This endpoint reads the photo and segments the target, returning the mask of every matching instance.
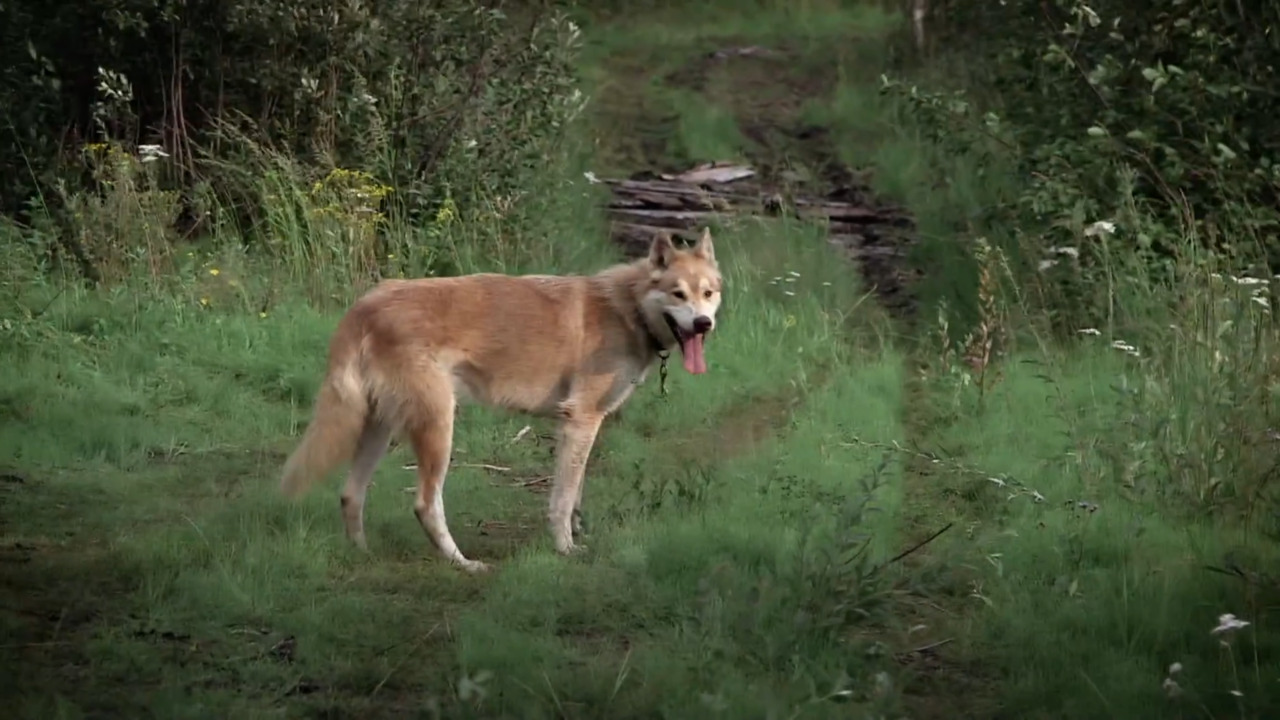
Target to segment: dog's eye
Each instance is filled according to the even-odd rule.
[[[687,299],[686,292],[679,290],[673,291],[673,296],[677,299],[682,301]]]
[[[712,297],[714,293],[712,290],[708,290],[704,291],[704,297],[708,299],[712,298]]]

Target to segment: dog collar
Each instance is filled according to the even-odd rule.
[[[651,351],[662,359],[669,355],[669,351],[667,347],[653,332],[648,322],[643,313],[639,313],[637,317],[639,324],[643,329]]]
[[[670,351],[653,332],[646,318],[642,312],[637,312],[637,320],[645,335],[651,350],[660,360],[659,374],[660,384],[660,394],[665,398],[667,394],[666,384],[668,373],[668,361],[670,357]]]

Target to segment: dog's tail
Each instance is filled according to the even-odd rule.
[[[289,498],[299,497],[336,466],[351,459],[355,451],[371,410],[368,384],[360,367],[358,352],[353,352],[341,361],[332,363],[317,398],[312,419],[298,446],[285,463],[281,481],[281,492]]]

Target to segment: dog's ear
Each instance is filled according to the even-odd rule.
[[[692,250],[694,255],[710,262],[715,262],[715,256],[711,233],[709,227],[704,227],[702,234]]]
[[[649,252],[649,261],[655,268],[664,269],[668,267],[676,251],[669,232],[663,231],[655,234]]]

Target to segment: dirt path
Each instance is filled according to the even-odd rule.
[[[828,238],[838,254],[854,263],[866,286],[874,289],[881,304],[904,330],[916,320],[910,283],[919,276],[908,267],[907,252],[915,226],[907,209],[876,195],[862,169],[849,168],[838,160],[830,129],[806,121],[802,109],[808,101],[832,94],[838,79],[830,64],[815,66],[799,49],[722,41],[718,49],[703,53],[665,74],[665,84],[683,98],[697,97],[729,112],[746,141],[741,158],[692,157],[671,146],[677,123],[650,102],[638,101],[623,80],[603,100],[609,113],[624,114],[636,131],[622,146],[624,178],[609,180],[614,198],[609,207],[614,238],[633,256],[643,251],[654,229],[670,229],[691,238],[706,221],[722,213],[804,216],[819,206],[827,206]],[[901,661],[913,678],[906,700],[910,716],[918,718],[989,717],[993,710],[992,681],[950,649],[948,638],[934,647],[903,654]],[[902,542],[908,546],[936,532],[950,512],[930,488],[936,469],[924,458],[906,455]],[[769,413],[784,419],[802,399],[773,403],[748,403],[749,414],[735,417],[718,431],[720,445],[746,450],[781,425]],[[927,443],[934,423],[926,387],[908,371],[903,422],[906,448]],[[918,597],[903,600],[904,622],[938,628],[957,624],[959,611]],[[902,573],[907,577],[935,562],[926,549],[904,560]],[[633,69],[624,62],[617,67],[624,78]]]
[[[609,207],[613,236],[630,256],[640,254],[656,228],[675,229],[689,235],[718,214],[749,214],[810,219],[827,223],[831,244],[854,265],[886,309],[899,318],[910,315],[913,309],[907,253],[913,240],[914,222],[908,210],[876,194],[866,174],[839,161],[831,140],[832,130],[805,119],[805,102],[832,94],[838,78],[830,64],[816,64],[800,49],[721,42],[722,47],[697,55],[665,75],[666,91],[681,99],[697,98],[727,112],[743,141],[740,158],[694,156],[670,140],[676,130],[668,111],[630,84],[644,82],[629,62],[614,61],[620,79],[604,88],[600,101],[606,121],[630,127],[632,132],[614,141],[613,162],[625,177],[607,179],[615,198]],[[747,172],[712,172],[717,165]]]

